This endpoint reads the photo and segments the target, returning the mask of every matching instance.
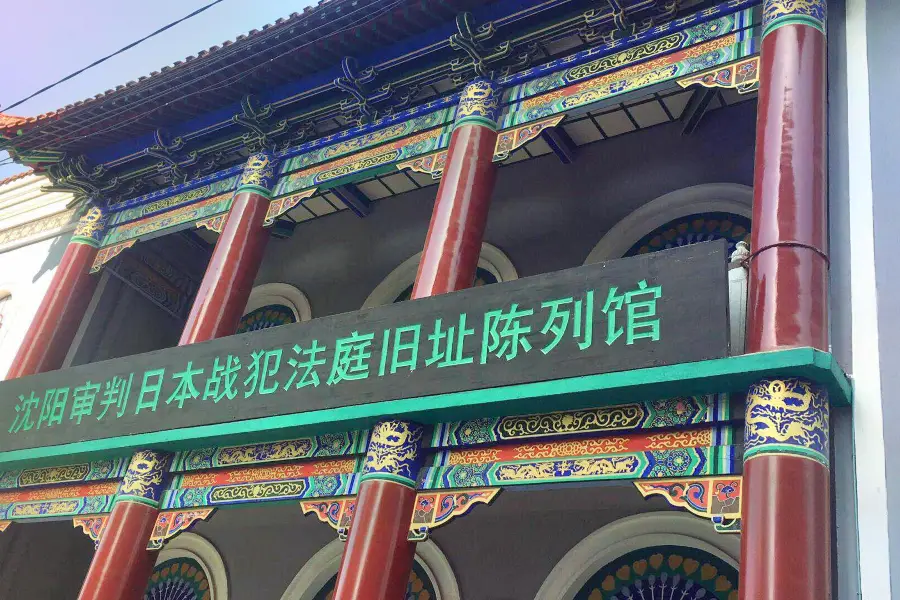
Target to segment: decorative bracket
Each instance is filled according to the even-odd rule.
[[[137,239],[133,239],[117,244],[102,248],[97,253],[91,267],[90,272],[93,273],[99,272],[103,265],[119,255],[124,250],[133,246],[137,241]]]
[[[678,85],[684,88],[697,84],[707,88],[734,88],[741,94],[746,94],[758,90],[759,80],[760,57],[758,55],[746,59],[682,78],[677,81]]]
[[[419,492],[416,498],[408,536],[409,541],[419,542],[427,540],[431,530],[446,524],[455,518],[467,514],[476,504],[490,504],[502,489],[500,487],[456,491],[436,492]],[[314,513],[320,521],[329,525],[337,531],[340,539],[346,541],[351,527],[356,505],[356,496],[348,496],[339,498],[304,501],[300,502],[304,515]]]
[[[450,46],[454,49],[465,52],[468,57],[456,59],[451,62],[451,71],[456,72],[472,68],[477,76],[490,78],[492,74],[489,65],[508,57],[512,50],[510,42],[506,41],[489,48],[483,44],[495,35],[494,23],[489,23],[476,27],[471,13],[464,12],[457,15],[456,19],[457,33],[452,34],[449,39]]]
[[[495,146],[492,162],[500,162],[507,159],[512,152],[541,135],[544,131],[557,126],[566,118],[564,113],[551,117],[499,132]],[[446,162],[448,152],[446,149],[396,164],[398,170],[410,169],[412,171],[431,175],[433,179],[439,179],[442,175]]]
[[[199,509],[166,511],[159,513],[147,546],[148,550],[160,550],[164,543],[179,533],[188,530],[198,520],[207,520],[214,512],[216,508],[203,508]],[[84,517],[73,517],[73,527],[81,527],[82,531],[92,539],[97,547],[110,515],[95,515]]]
[[[264,220],[263,226],[268,227],[274,224],[276,219],[295,207],[303,200],[312,197],[316,192],[318,188],[311,188],[298,193],[271,200]]]
[[[204,228],[217,233],[221,233],[223,230],[229,214],[230,213],[227,212],[217,215],[199,220],[195,222],[196,229]]]
[[[716,530],[721,533],[740,533],[742,475],[698,478],[661,480],[644,480],[633,482],[644,498],[653,495],[663,496],[670,505],[685,509],[695,515],[711,520]]]
[[[82,531],[94,542],[95,548],[99,545],[100,536],[105,526],[109,515],[93,515],[95,516],[77,517],[73,518],[73,527],[81,527]]]
[[[198,520],[207,520],[214,512],[216,508],[202,508],[196,509],[160,512],[147,546],[147,550],[157,550],[162,548],[164,542],[181,532],[189,529]]]
[[[493,157],[493,162],[499,162],[505,160],[514,151],[522,146],[538,137],[544,130],[558,126],[566,116],[564,113],[555,116],[503,131],[498,134]]]

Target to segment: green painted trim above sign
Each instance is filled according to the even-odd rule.
[[[203,426],[178,429],[0,453],[0,463],[5,467],[23,465],[60,464],[88,457],[119,456],[135,449],[150,447],[161,450],[175,450],[208,445],[255,443],[335,431],[367,428],[385,415],[428,423],[492,416],[578,409],[685,395],[743,391],[759,379],[776,376],[800,376],[826,386],[833,406],[849,406],[852,394],[850,382],[831,354],[811,348],[797,348],[785,350],[594,375],[397,400]]]

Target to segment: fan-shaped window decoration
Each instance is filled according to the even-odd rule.
[[[156,566],[150,578],[147,590],[144,595],[144,600],[211,600],[211,595],[209,582],[201,564],[192,558],[182,557],[164,561]]]
[[[409,582],[404,600],[437,600],[438,596],[433,583],[424,568],[416,561],[410,574]],[[314,598],[314,600],[332,600],[337,576],[335,574],[323,587]]]
[[[738,600],[738,573],[737,569],[714,555],[699,549],[680,546],[656,546],[633,551],[609,563],[590,578],[575,596],[575,600],[638,600],[642,598],[675,598],[679,600]]]
[[[305,294],[295,287],[284,283],[271,283],[258,286],[252,289],[244,314],[239,323],[236,333],[244,333],[297,322],[304,322],[311,319],[311,307]]]
[[[496,275],[487,269],[479,267],[476,271],[476,275],[473,287],[478,287],[490,284],[497,283],[498,279]],[[410,299],[413,290],[414,284],[410,284],[394,301],[394,303],[402,302]]]
[[[237,328],[237,333],[244,333],[292,323],[296,322],[296,318],[293,310],[289,307],[275,304],[271,304],[256,309],[243,316]]]
[[[630,248],[624,256],[633,256],[670,248],[683,246],[701,242],[726,239],[728,243],[728,256],[734,251],[738,241],[750,242],[750,219],[736,214],[712,212],[708,213],[694,214],[671,221],[657,228],[643,237]]]

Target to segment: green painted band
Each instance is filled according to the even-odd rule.
[[[236,195],[240,193],[255,193],[263,196],[268,199],[271,199],[272,191],[264,187],[256,185],[242,185],[237,188],[234,193]]]
[[[131,502],[135,503],[142,504],[155,508],[160,508],[160,503],[151,499],[146,498],[137,496],[129,495],[118,495],[115,499],[113,505],[117,504],[120,502]]]
[[[87,245],[96,248],[100,248],[100,242],[94,239],[89,237],[79,236],[73,236],[68,243],[72,244],[76,244]]]
[[[744,451],[744,463],[753,458],[761,456],[786,455],[810,459],[828,468],[829,464],[828,458],[819,452],[804,447],[787,444],[765,444],[748,449]]]
[[[811,348],[794,348],[784,350],[625,371],[395,400],[236,421],[4,452],[0,452],[0,465],[68,465],[75,460],[92,457],[118,458],[130,451],[151,447],[159,450],[176,451],[213,445],[252,444],[312,435],[368,428],[386,415],[428,424],[494,416],[547,412],[549,397],[554,411],[574,410],[620,404],[626,396],[630,402],[688,395],[741,391],[765,377],[799,376],[826,386],[832,406],[849,406],[853,394],[849,380],[831,354]]]
[[[402,485],[411,489],[416,489],[416,483],[414,480],[398,475],[390,473],[368,473],[360,476],[360,482],[367,481],[381,480],[382,481],[388,481]]]
[[[804,25],[812,27],[826,36],[825,24],[821,21],[812,17],[801,15],[789,15],[774,20],[766,25],[763,31],[762,37],[764,38],[775,30],[782,27],[790,25]]]
[[[499,125],[494,121],[485,117],[470,116],[468,117],[463,117],[456,121],[454,124],[453,130],[465,125],[478,125],[487,127],[493,131],[497,131]]]

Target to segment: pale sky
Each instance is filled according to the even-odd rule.
[[[40,0],[36,2],[11,0],[3,3],[0,20],[4,34],[3,50],[0,54],[0,112],[6,112],[6,106],[175,20],[185,16],[212,0]],[[307,0],[224,0],[210,9],[140,45],[9,111],[15,116],[34,116],[95,95],[203,50],[289,15],[315,2]],[[18,164],[0,165],[0,179],[24,170]],[[0,151],[0,162],[7,158],[7,154]]]

